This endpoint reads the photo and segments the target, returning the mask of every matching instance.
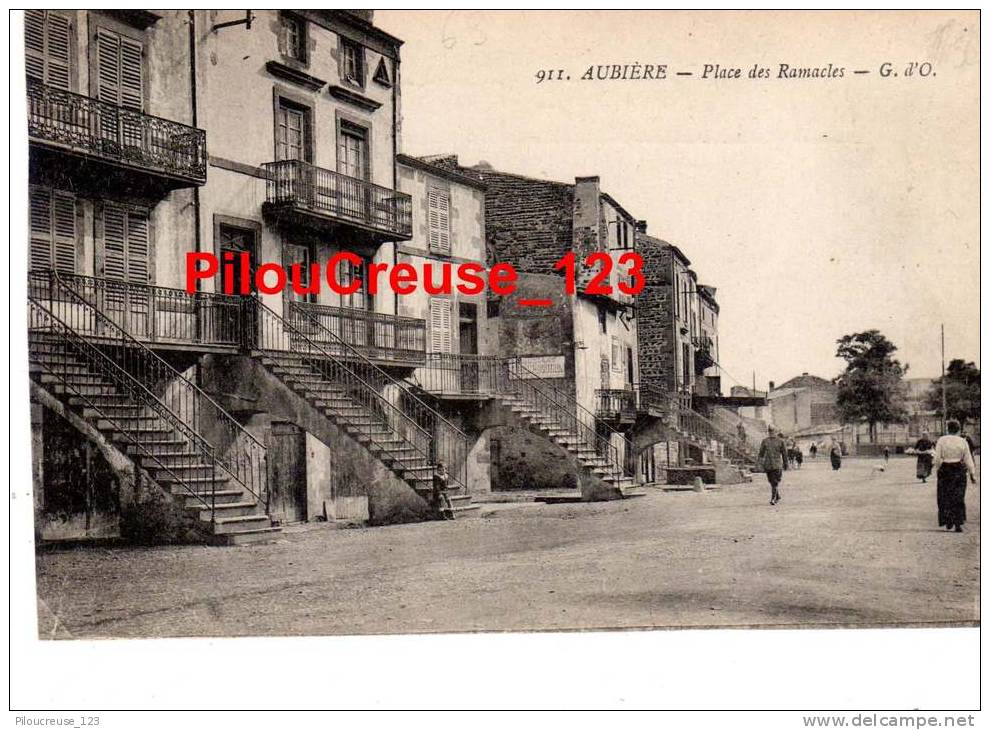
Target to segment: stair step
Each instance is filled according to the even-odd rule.
[[[223,533],[215,535],[212,540],[213,544],[228,546],[233,546],[269,542],[273,541],[278,538],[281,532],[281,527],[269,526],[271,527],[243,531],[231,533]]]
[[[214,523],[214,534],[228,534],[254,530],[271,527],[271,518],[267,515],[243,515],[245,516],[222,517],[217,517]]]
[[[180,485],[174,483],[170,486],[172,495],[185,498],[185,506],[189,508],[208,509],[214,502],[218,505],[225,504],[238,503],[242,501],[244,496],[243,490],[233,489],[199,492],[195,496]]]
[[[215,512],[217,520],[230,517],[250,516],[255,515],[258,507],[255,502],[247,501],[242,501],[238,502],[217,502],[214,510],[199,503],[193,506],[199,510],[199,517],[201,521],[211,522],[211,515]]]

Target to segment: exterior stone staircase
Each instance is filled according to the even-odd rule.
[[[212,446],[200,440],[190,426],[176,422],[175,414],[153,398],[124,368],[112,368],[111,357],[95,345],[81,346],[51,327],[55,322],[49,321],[47,330],[30,332],[29,348],[32,377],[40,386],[80,415],[133,460],[175,503],[200,521],[208,542],[220,545],[237,545],[270,540],[278,536],[279,528],[273,526],[262,501],[236,474],[238,469],[216,459]],[[32,319],[38,321],[49,318],[33,306]]]
[[[688,443],[704,451],[716,471],[717,483],[729,483],[750,481],[750,469],[756,462],[756,454],[736,436],[721,428],[711,420],[691,408],[674,395],[648,386],[641,386],[640,395],[642,405],[649,412],[660,417],[674,440]]]
[[[447,487],[455,517],[473,516],[479,512],[479,505],[473,504],[465,485],[452,474],[459,454],[466,454],[466,443],[455,443],[465,437],[446,428],[442,434],[436,427],[443,418],[415,396],[408,385],[393,378],[344,343],[315,319],[289,322],[263,305],[258,304],[259,339],[254,356],[268,371],[336,426],[362,446],[378,461],[428,502],[431,496],[435,463],[444,461],[452,475]]]
[[[570,397],[557,391],[551,384],[527,370],[516,360],[499,361],[497,397],[522,422],[565,450],[575,459],[584,477],[603,487],[605,493],[615,497],[636,496],[641,493],[636,487],[634,477],[625,473],[622,456],[612,442],[612,432],[601,434],[595,430],[596,420],[590,412],[585,411]]]

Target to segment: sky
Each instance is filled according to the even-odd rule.
[[[834,341],[846,334],[876,327],[894,342],[912,377],[934,377],[940,373],[940,324],[945,323],[946,355],[979,362],[979,26],[975,13],[908,12],[376,11],[375,24],[401,38],[402,151],[412,154],[456,153],[464,165],[485,161],[500,170],[569,182],[578,176],[600,175],[602,188],[649,226],[649,233],[678,245],[691,260],[701,282],[717,287],[721,311],[719,329],[723,385],[780,382],[805,372],[831,378],[843,370]],[[580,80],[592,65],[667,64],[668,79]],[[842,78],[777,78],[782,62],[791,67],[844,68]],[[705,64],[740,69],[742,79],[702,78]],[[562,70],[571,80],[535,81],[539,70]],[[930,75],[905,74],[909,63],[931,62]],[[752,66],[768,68],[771,79],[748,79]],[[879,75],[885,61],[898,76]]]

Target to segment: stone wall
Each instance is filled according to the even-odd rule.
[[[641,383],[665,390],[672,390],[676,387],[677,353],[678,342],[675,337],[673,306],[673,288],[671,282],[672,253],[669,247],[659,240],[640,235],[637,239],[637,249],[643,258],[646,284],[642,292],[637,298],[637,308],[636,312],[639,355],[639,378]]]

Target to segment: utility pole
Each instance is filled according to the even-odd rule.
[[[945,345],[944,322],[941,326],[941,384],[942,406],[942,433],[946,434],[947,410],[946,381],[945,376]]]

